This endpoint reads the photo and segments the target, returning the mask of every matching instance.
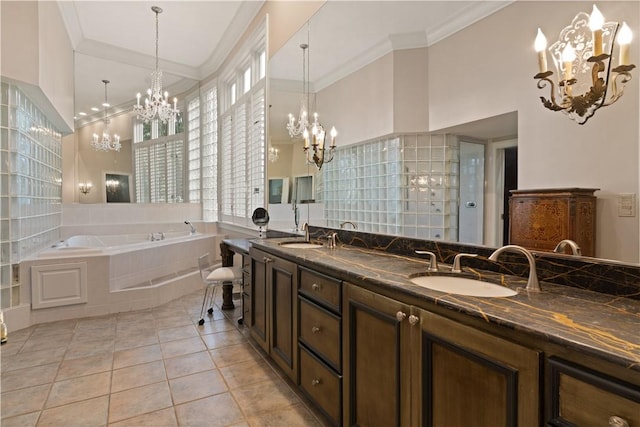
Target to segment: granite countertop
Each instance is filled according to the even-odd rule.
[[[532,293],[520,290],[517,295],[506,298],[486,298],[448,294],[420,287],[410,281],[411,277],[428,274],[426,259],[398,255],[341,244],[333,250],[326,247],[314,249],[288,249],[279,244],[293,239],[257,239],[250,241],[253,246],[310,266],[315,266],[331,270],[340,279],[373,284],[377,287],[407,294],[437,305],[483,319],[487,322],[501,325],[533,335],[574,349],[584,354],[590,354],[633,370],[640,371],[640,301],[544,282],[541,283],[542,292]],[[522,288],[526,285],[526,279],[466,268],[462,260],[465,277],[472,277],[503,284],[513,289]]]

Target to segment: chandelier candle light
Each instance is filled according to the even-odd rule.
[[[291,113],[288,116],[289,120],[286,127],[291,138],[302,136],[304,140],[304,149],[307,163],[316,165],[317,169],[320,170],[323,164],[331,162],[335,153],[337,132],[334,126],[330,132],[331,140],[328,147],[325,145],[326,133],[323,126],[318,120],[318,112],[313,112],[313,123],[309,123],[308,116],[310,95],[308,73],[309,73],[308,58],[308,50],[309,45],[304,43],[300,45],[303,53],[303,97],[301,101],[300,113],[297,121]]]
[[[168,91],[162,91],[162,78],[163,74],[159,67],[158,44],[158,15],[163,11],[160,7],[152,6],[151,9],[156,15],[156,30],[155,71],[151,73],[151,87],[147,91],[147,96],[141,105],[141,93],[136,93],[137,102],[133,109],[138,118],[148,122],[154,119],[159,119],[165,123],[170,120],[174,120],[178,112],[177,105],[177,98],[173,97],[173,105],[168,100]]]
[[[539,73],[534,76],[540,89],[550,86],[550,98],[540,97],[544,106],[553,111],[561,111],[580,124],[584,124],[601,107],[610,105],[617,101],[623,94],[624,85],[631,80],[630,72],[636,66],[629,63],[629,46],[633,37],[629,27],[624,21],[620,27],[618,22],[607,22],[594,4],[591,15],[581,12],[575,16],[570,26],[565,27],[561,32],[558,40],[548,49],[552,56],[560,80],[555,82],[550,78],[554,73],[548,70],[546,54],[547,40],[539,27],[534,45],[538,57]],[[615,41],[619,47],[616,67],[612,67]],[[556,100],[556,94],[561,98],[560,104]]]
[[[105,87],[105,100],[103,104],[104,110],[104,129],[101,137],[96,133],[93,134],[91,144],[94,149],[98,151],[109,151],[111,150],[120,152],[121,147],[120,138],[117,134],[111,135],[109,129],[110,120],[107,114],[107,110],[110,105],[107,98],[107,86],[109,82],[108,80],[102,80]]]

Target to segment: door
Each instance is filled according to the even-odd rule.
[[[509,244],[509,228],[510,224],[509,207],[509,199],[511,195],[510,191],[518,188],[518,163],[518,154],[517,147],[504,148],[504,169],[503,208],[503,240],[502,244],[505,245]]]
[[[485,145],[483,144],[460,141],[460,194],[459,217],[459,241],[461,242],[480,245],[483,244],[484,214],[484,177]]]
[[[265,252],[251,248],[250,253],[251,261],[250,259],[251,297],[250,302],[251,306],[249,320],[250,333],[252,337],[262,348],[265,352],[269,352],[269,342],[268,331],[269,325],[268,308],[267,281],[266,270],[270,255]]]
[[[268,277],[267,283],[269,288],[271,317],[270,328],[270,352],[273,359],[293,381],[297,381],[297,321],[297,277],[296,265],[291,262],[272,256],[266,266]]]

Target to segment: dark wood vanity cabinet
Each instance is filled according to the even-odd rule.
[[[547,362],[547,399],[546,410],[547,426],[553,427],[592,426],[615,427],[629,427],[640,426],[640,387],[561,358],[550,357]]]
[[[274,361],[293,381],[297,382],[298,378],[297,325],[297,290],[298,286],[297,265],[291,262],[255,248],[250,248],[251,262],[251,312],[249,324],[252,338],[271,356]]]
[[[390,426],[485,427],[539,426],[539,396],[540,352],[521,346],[424,310],[368,291],[348,284],[345,288],[344,350],[345,358],[345,425]]]
[[[595,256],[596,198],[593,193],[598,189],[570,188],[558,189],[513,190],[509,203],[509,243],[522,246],[531,250],[552,251],[561,240],[568,239],[575,241],[581,249],[583,256]]]
[[[252,312],[251,307],[251,257],[247,254],[242,254],[242,271],[243,275],[242,288],[242,301],[243,315],[242,319],[243,323],[247,325],[251,325],[251,316]]]
[[[314,402],[330,423],[337,426],[342,424],[342,281],[299,265],[299,289],[298,293],[299,313],[299,344],[300,388],[307,397]]]

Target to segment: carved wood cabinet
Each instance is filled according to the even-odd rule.
[[[575,241],[581,249],[583,256],[595,256],[596,198],[593,193],[599,189],[575,188],[561,188],[555,189],[513,190],[509,203],[510,224],[509,229],[509,242],[533,250],[552,251],[561,240],[568,239]]]

